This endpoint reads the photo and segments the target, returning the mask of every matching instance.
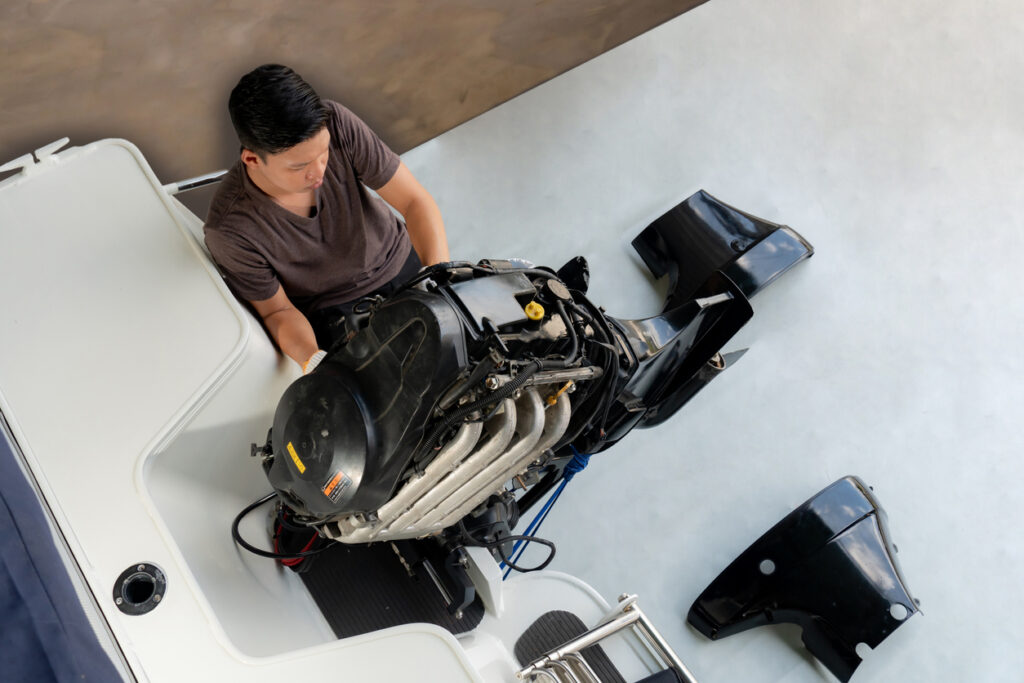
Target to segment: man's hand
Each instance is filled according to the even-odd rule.
[[[276,294],[269,299],[250,302],[262,318],[269,332],[283,353],[304,367],[319,350],[314,331],[307,319],[289,300],[283,289],[279,286]]]
[[[414,248],[422,264],[426,266],[450,260],[444,225],[439,208],[430,194],[423,188],[402,161],[393,177],[385,185],[378,189],[377,193],[403,216]]]

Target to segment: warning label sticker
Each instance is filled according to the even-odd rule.
[[[288,442],[286,448],[299,473],[300,474],[304,474],[306,469],[305,465],[299,457],[297,452],[292,442]]]
[[[340,470],[338,470],[329,479],[322,488],[323,493],[327,498],[336,503],[344,492],[352,483],[351,479]]]

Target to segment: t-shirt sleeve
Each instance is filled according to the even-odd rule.
[[[270,298],[277,293],[280,283],[274,270],[262,255],[254,248],[236,235],[228,231],[218,230],[205,230],[205,243],[229,286],[236,295],[248,301],[262,301]]]
[[[376,190],[386,184],[394,175],[400,165],[400,158],[360,119],[348,109],[336,102],[324,101],[332,109],[331,126],[331,134],[348,157],[360,180],[371,189]]]

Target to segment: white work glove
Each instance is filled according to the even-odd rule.
[[[326,355],[326,351],[322,350],[318,350],[302,365],[303,375],[309,375],[317,367]]]

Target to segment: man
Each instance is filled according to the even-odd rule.
[[[443,221],[436,203],[403,163],[357,116],[336,102],[321,100],[313,89],[289,67],[266,64],[243,76],[230,95],[229,110],[241,147],[240,158],[223,179],[212,202],[204,229],[206,244],[234,293],[252,304],[283,353],[311,372],[343,330],[340,322],[358,299],[368,295],[391,292],[423,266],[450,260]],[[385,201],[402,215],[405,225],[390,211]]]

